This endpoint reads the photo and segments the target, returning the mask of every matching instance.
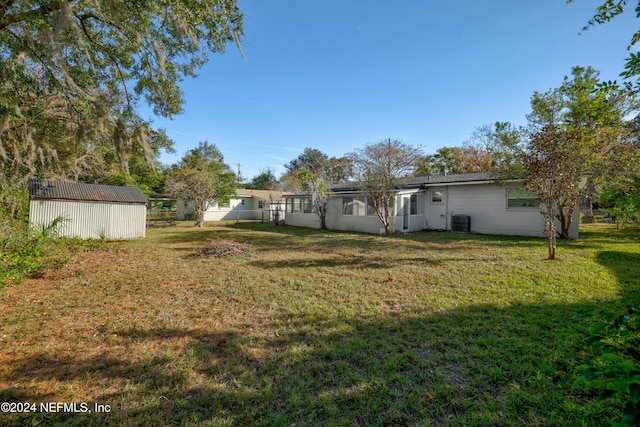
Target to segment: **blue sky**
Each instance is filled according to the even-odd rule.
[[[307,147],[316,148],[331,156],[341,156],[368,143],[390,138],[421,147],[425,153],[433,153],[441,146],[461,146],[478,126],[506,120],[516,125],[525,125],[531,94],[559,86],[574,65],[591,66],[600,71],[602,79],[617,79],[624,66],[628,42],[640,22],[631,9],[611,22],[578,34],[601,1],[581,0],[567,5],[564,0],[461,0],[454,2],[427,0],[366,1],[362,0],[238,0],[245,17],[244,60],[232,44],[224,55],[215,54],[195,79],[187,79],[181,84],[186,96],[185,112],[171,120],[152,118],[155,127],[163,127],[175,142],[176,155],[162,154],[162,163],[173,164],[188,150],[205,140],[216,145],[234,171],[240,163],[242,176],[248,179],[269,168],[279,177],[285,165]]]

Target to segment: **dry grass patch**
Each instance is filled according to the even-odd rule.
[[[221,240],[213,239],[206,242],[203,248],[199,250],[197,255],[200,257],[219,258],[228,256],[245,255],[249,254],[252,250],[252,245],[244,243],[240,243],[228,240]]]

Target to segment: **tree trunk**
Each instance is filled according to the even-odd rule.
[[[559,216],[560,224],[560,230],[559,235],[561,239],[569,239],[569,231],[571,226],[572,220],[572,211],[566,212],[561,207]]]
[[[548,249],[549,253],[548,258],[550,260],[556,260],[556,240],[557,230],[555,224],[555,218],[550,214],[548,218],[549,219],[548,240]]]
[[[569,228],[563,225],[559,234],[559,237],[562,239],[569,239]]]
[[[195,227],[202,228],[204,223],[204,213],[205,213],[203,209],[197,209],[197,217],[196,222],[194,225]]]
[[[326,230],[327,229],[326,220],[326,213],[327,209],[326,202],[324,202],[317,206],[318,213],[320,220],[321,224],[321,228],[322,230]]]
[[[555,260],[556,258],[556,238],[555,231],[554,233],[550,233],[549,236],[548,243],[549,255],[548,259],[551,260]]]

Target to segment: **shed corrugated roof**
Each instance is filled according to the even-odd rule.
[[[147,200],[138,188],[117,186],[100,185],[48,180],[31,180],[29,183],[29,195],[31,200],[69,200],[84,201],[113,202],[139,204],[146,204]]]

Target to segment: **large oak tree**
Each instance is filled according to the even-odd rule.
[[[170,117],[182,111],[183,97],[179,85],[184,76],[194,76],[211,52],[222,52],[228,42],[239,42],[242,32],[242,17],[235,0],[135,0],[51,0],[47,1],[10,0],[0,2],[0,169],[12,171],[12,179],[26,179],[33,175],[79,179],[111,167],[129,175],[129,161],[134,155],[151,165],[159,149],[172,147],[164,132],[155,131],[137,112],[138,103],[144,102],[152,107],[155,114]]]
[[[161,149],[172,151],[172,143],[163,130],[153,129],[150,122],[138,113],[141,101],[152,107],[156,115],[170,117],[182,111],[183,97],[179,84],[185,76],[194,76],[212,52],[223,52],[228,42],[238,43],[242,35],[242,16],[235,0],[2,0],[0,4],[0,220],[4,234],[24,228],[27,180],[34,177],[136,185],[153,191],[160,181],[153,164]]]

